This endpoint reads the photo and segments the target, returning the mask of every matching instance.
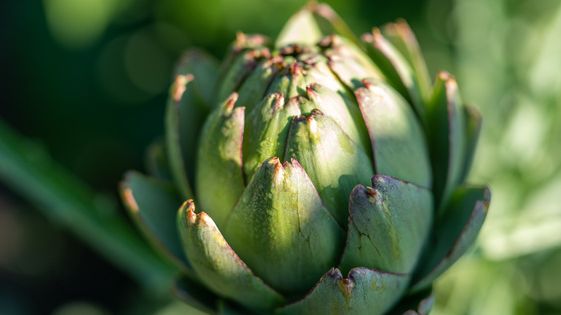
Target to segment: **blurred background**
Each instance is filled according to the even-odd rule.
[[[185,48],[198,46],[221,58],[238,30],[275,36],[285,20],[306,1],[286,0],[189,1],[183,0],[45,0],[41,1],[4,1],[0,16],[0,118],[0,314],[197,314],[180,303],[168,300],[166,288],[173,270],[167,265],[155,263],[154,253],[143,247],[141,238],[122,219],[128,220],[117,200],[117,184],[127,169],[143,169],[144,148],[162,134],[165,98],[174,61]],[[417,34],[432,72],[445,68],[456,75],[464,98],[482,110],[484,127],[471,181],[492,184],[493,200],[489,216],[476,247],[449,271],[436,285],[437,301],[433,314],[561,314],[561,2],[557,0],[327,0],[358,34],[400,17],[407,19]],[[111,240],[111,235],[126,235],[122,241]]]

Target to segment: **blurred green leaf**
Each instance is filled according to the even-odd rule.
[[[92,192],[89,188],[51,159],[44,150],[34,143],[25,139],[11,130],[0,120],[0,180],[33,203],[36,207],[54,220],[69,229],[112,262],[128,272],[147,288],[161,294],[170,288],[175,269],[161,260],[124,220],[116,211],[115,206],[105,197]]]

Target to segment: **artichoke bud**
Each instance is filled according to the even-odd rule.
[[[152,151],[152,167],[159,180],[153,181],[137,176],[127,178],[122,189],[123,198],[137,222],[152,241],[167,248],[164,253],[179,265],[196,287],[206,287],[210,297],[202,302],[213,312],[226,315],[230,304],[242,314],[369,314],[402,313],[400,306],[408,313],[425,313],[403,301],[418,298],[425,301],[432,282],[461,256],[474,241],[486,215],[490,197],[486,187],[464,187],[481,126],[481,115],[461,102],[456,82],[449,74],[441,73],[432,85],[417,43],[406,23],[399,22],[365,35],[361,44],[337,15],[328,6],[313,2],[292,17],[272,47],[264,37],[239,33],[220,72],[211,59],[199,53],[185,55],[171,89],[166,122],[166,152]],[[162,214],[176,213],[177,198],[193,198],[204,212],[196,213],[193,200],[187,201],[180,209],[176,219]],[[177,230],[168,228],[176,222]]]

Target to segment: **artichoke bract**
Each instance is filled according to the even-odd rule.
[[[264,36],[239,34],[222,66],[200,51],[188,51],[178,65],[167,106],[165,141],[154,144],[148,151],[149,177],[136,172],[127,173],[120,192],[133,217],[152,244],[180,268],[182,275],[176,286],[178,295],[196,307],[213,314],[425,314],[431,309],[431,283],[458,259],[474,241],[484,221],[490,200],[489,189],[465,184],[481,126],[480,113],[462,102],[455,79],[443,71],[432,82],[414,35],[404,21],[395,22],[357,38],[327,5],[311,4],[292,16],[273,45]]]

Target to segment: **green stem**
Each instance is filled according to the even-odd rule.
[[[93,192],[77,178],[73,176],[49,157],[46,152],[37,145],[17,134],[0,120],[0,180],[27,199],[47,215],[70,230],[100,253],[107,259],[130,274],[149,290],[160,293],[170,289],[176,269],[158,257],[133,229],[117,212],[114,204],[108,201],[106,197]]]

